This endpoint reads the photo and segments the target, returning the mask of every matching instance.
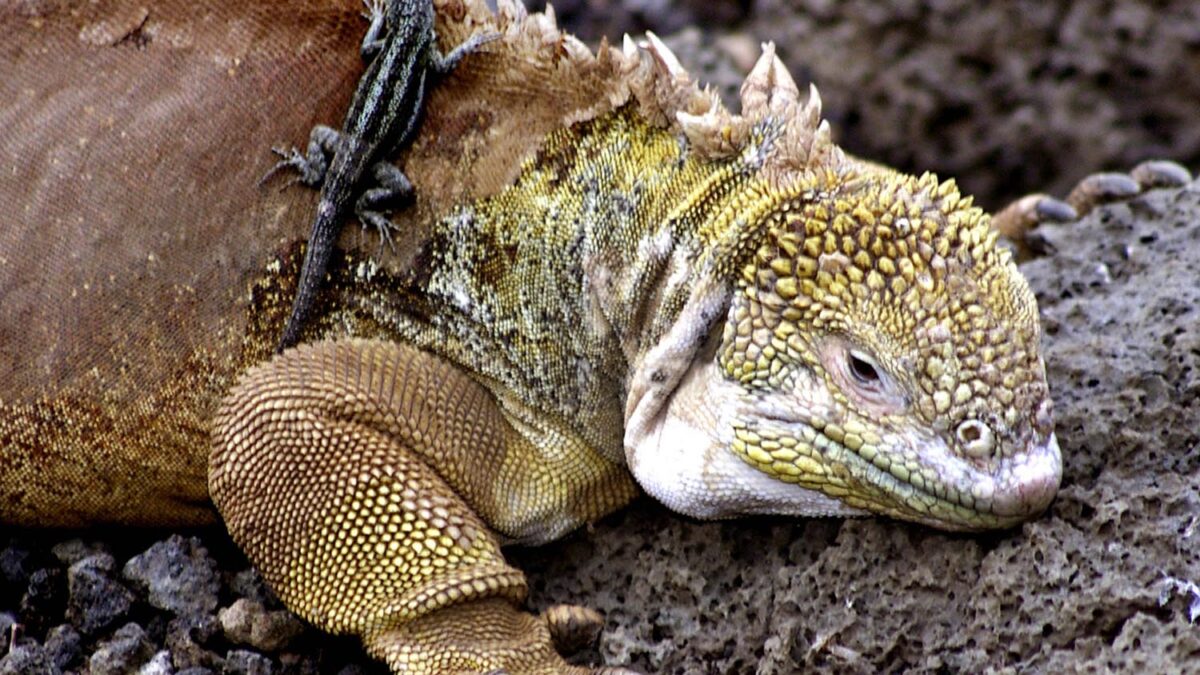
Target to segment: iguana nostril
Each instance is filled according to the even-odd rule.
[[[988,426],[976,420],[966,420],[957,427],[956,436],[965,453],[972,458],[983,459],[991,456],[995,446],[994,434]]]

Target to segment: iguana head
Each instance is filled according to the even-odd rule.
[[[989,219],[949,181],[940,184],[931,174],[918,178],[864,165],[860,172],[813,172],[782,191],[763,190],[774,205],[747,228],[760,234],[737,262],[727,313],[644,435],[632,443],[630,465],[644,487],[677,510],[707,518],[754,512],[817,514],[880,513],[948,529],[981,529],[1011,525],[1043,511],[1057,489],[1062,469],[1039,346],[1040,330],[1035,297],[989,226]]]
[[[642,487],[676,510],[706,518],[750,513],[837,514],[880,513],[948,529],[980,529],[1009,526],[1042,512],[1057,490],[1062,470],[1039,345],[1040,330],[1036,300],[982,211],[960,195],[953,182],[905,175],[846,156],[830,140],[815,91],[802,105],[795,85],[769,46],[742,89],[743,113],[737,117],[716,106],[701,114],[677,113],[682,132],[698,152],[737,154],[754,175],[741,199],[704,233],[714,254],[674,327],[646,357],[641,368],[651,379],[635,377],[627,410],[626,456]],[[711,326],[706,346],[688,350],[699,338],[680,327]],[[719,303],[725,321],[704,323]],[[667,383],[656,392],[653,375]],[[691,356],[684,367],[678,354]]]

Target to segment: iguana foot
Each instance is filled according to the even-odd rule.
[[[560,653],[571,654],[596,642],[605,622],[600,613],[590,608],[577,605],[556,605],[548,608],[542,612],[541,616],[546,623],[551,638],[556,648]]]
[[[1149,190],[1166,187],[1178,187],[1190,181],[1191,176],[1187,169],[1176,163],[1162,160],[1151,160],[1138,164],[1130,173],[1104,172],[1092,174],[1079,181],[1064,201],[1042,194],[1032,194],[1019,199],[996,213],[992,220],[993,226],[1016,246],[1020,258],[1045,253],[1043,242],[1029,234],[1042,222],[1065,222],[1081,218],[1099,205],[1131,199]]]

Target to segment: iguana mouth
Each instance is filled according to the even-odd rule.
[[[770,427],[734,425],[734,438],[730,443],[731,451],[750,465],[773,478],[835,498],[850,507],[953,530],[977,530],[1011,526],[1044,510],[1056,493],[1061,479],[1061,451],[1053,434],[984,470],[957,454],[944,439],[888,432],[889,446],[882,447],[880,435],[852,422],[841,425],[768,417],[759,413],[758,421],[769,420],[781,426]]]

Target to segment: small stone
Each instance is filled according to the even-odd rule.
[[[7,653],[9,646],[9,641],[12,631],[13,626],[17,623],[17,619],[12,613],[6,612],[0,612],[0,654]]]
[[[172,654],[175,667],[181,670],[192,668],[219,669],[222,657],[205,647],[216,637],[222,634],[221,626],[216,617],[212,615],[179,617],[171,621],[166,632],[165,643]]]
[[[281,604],[264,582],[259,572],[254,568],[247,568],[235,574],[230,582],[230,588],[235,596],[243,597],[260,602],[269,608],[279,608]]]
[[[303,624],[291,613],[285,610],[268,611],[262,603],[242,598],[235,601],[233,605],[219,612],[218,617],[225,635],[231,642],[248,645],[265,652],[274,652],[285,646],[304,630]]]
[[[63,624],[53,628],[48,632],[45,642],[45,649],[58,668],[66,670],[81,656],[81,635],[69,624]]]
[[[111,558],[111,552],[106,545],[95,543],[86,543],[77,538],[58,543],[52,547],[51,552],[62,564],[69,567],[86,558],[99,554],[108,554]]]
[[[101,642],[89,660],[90,675],[129,675],[138,672],[140,667],[150,660],[155,651],[143,628],[135,623],[128,623],[116,631],[111,639]]]
[[[120,583],[109,577],[116,563],[110,554],[100,553],[79,560],[68,568],[68,590],[69,594],[67,617],[84,636],[94,636],[127,617],[134,601],[134,594]]]
[[[162,650],[153,655],[149,662],[147,663],[138,670],[138,675],[173,675],[173,671],[170,651]]]
[[[61,622],[66,609],[69,595],[64,571],[56,566],[34,570],[29,576],[26,590],[19,603],[19,614],[28,631],[35,634],[40,634],[51,626]]]
[[[246,650],[230,650],[226,656],[225,665],[222,671],[222,675],[273,675],[275,671],[274,666],[270,659],[258,653]]]
[[[220,582],[216,564],[198,538],[173,535],[166,540],[156,543],[144,552],[128,561],[123,570],[124,577],[147,592],[149,602],[152,606],[172,612],[177,615],[191,615],[211,613],[217,607]]]
[[[191,667],[177,671],[175,675],[214,675],[214,671],[203,667]]]
[[[25,586],[32,571],[32,566],[30,560],[31,552],[27,549],[14,543],[0,550],[0,578],[3,582],[0,589],[19,589]]]
[[[62,671],[56,666],[44,648],[35,644],[27,644],[12,648],[0,661],[0,675],[60,675]]]

